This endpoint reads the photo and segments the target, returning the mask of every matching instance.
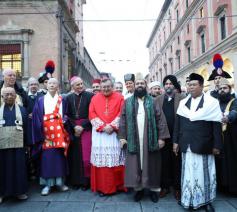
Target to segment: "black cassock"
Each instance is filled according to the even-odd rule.
[[[90,179],[89,177],[85,175],[84,171],[85,169],[83,161],[83,152],[81,137],[75,137],[74,134],[74,128],[76,125],[76,120],[82,120],[81,125],[84,129],[84,131],[91,131],[92,127],[88,117],[89,110],[89,106],[91,99],[93,96],[93,94],[85,91],[81,92],[83,93],[78,94],[78,95],[74,93],[70,94],[66,97],[67,99],[67,105],[68,107],[66,116],[67,115],[69,119],[69,126],[67,127],[70,132],[71,143],[70,143],[68,155],[69,171],[69,175],[68,180],[71,185],[76,186],[81,186],[79,185],[87,186],[89,185]]]
[[[230,122],[227,126],[226,132],[225,130],[223,134],[224,136],[224,143],[223,154],[219,157],[216,158],[217,172],[217,181],[219,185],[219,188],[225,190],[223,191],[229,192],[235,194],[237,194],[237,144],[237,99],[235,99],[232,103],[230,108],[230,112],[228,116],[231,123]],[[227,103],[223,103],[222,105],[220,102],[221,109],[223,113],[227,105]]]
[[[25,152],[25,148],[14,148],[12,149],[0,149],[0,196],[13,196],[27,193],[28,188],[27,177],[26,159]],[[12,110],[7,106],[4,107],[3,117],[5,121],[5,126],[15,126],[16,115],[15,112],[15,105]],[[27,114],[25,108],[21,107],[20,106],[20,110],[22,115],[24,134],[24,143],[26,143],[26,139],[27,125]]]

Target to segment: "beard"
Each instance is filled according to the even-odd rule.
[[[219,94],[219,98],[220,102],[226,103],[230,101],[232,97],[231,93],[226,93],[222,92]]]
[[[166,94],[171,95],[173,93],[174,89],[170,88],[166,88],[168,89],[165,89]]]
[[[144,97],[147,93],[147,92],[146,88],[140,88],[140,87],[137,89],[135,89],[134,94],[134,96],[140,98]]]

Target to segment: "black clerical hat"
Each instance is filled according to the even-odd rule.
[[[38,80],[39,83],[44,83],[45,80],[49,80],[49,77],[47,76],[47,72],[41,72],[39,77]]]
[[[196,73],[191,73],[189,76],[190,81],[196,80],[200,82],[199,83],[203,85],[204,81],[204,78],[200,75]]]
[[[126,74],[124,75],[124,79],[125,83],[127,81],[133,81],[134,83],[135,79],[135,75],[133,74]]]

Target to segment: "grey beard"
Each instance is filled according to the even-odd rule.
[[[165,89],[165,92],[169,95],[173,93],[173,89],[167,88],[169,89]]]

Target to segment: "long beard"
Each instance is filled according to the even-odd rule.
[[[139,90],[135,89],[134,94],[136,97],[141,98],[145,96],[147,94],[147,90],[145,89]]]
[[[226,103],[230,101],[232,97],[231,93],[226,93],[228,94],[224,93],[220,93],[219,96],[220,103],[221,102]]]

